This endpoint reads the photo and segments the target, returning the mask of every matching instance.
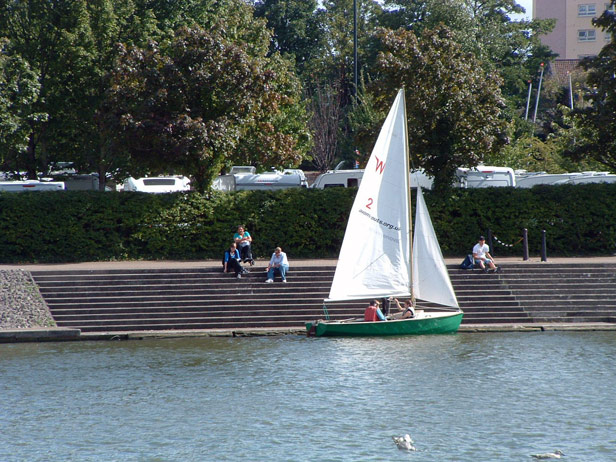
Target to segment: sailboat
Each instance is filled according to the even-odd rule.
[[[319,336],[368,336],[452,333],[457,331],[464,314],[459,307],[421,190],[417,189],[415,228],[413,237],[411,218],[411,195],[409,173],[408,137],[404,89],[400,89],[383,125],[367,165],[350,214],[329,296],[324,302],[325,319],[306,323],[307,334]],[[403,319],[392,317],[385,321],[366,321],[362,319],[328,320],[327,304],[331,302],[387,298],[392,297],[429,302],[431,309],[415,309],[415,316]]]

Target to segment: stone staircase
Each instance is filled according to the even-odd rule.
[[[76,328],[86,332],[118,332],[156,330],[278,328],[301,328],[306,321],[323,318],[323,299],[327,297],[335,268],[331,266],[292,267],[287,283],[265,284],[263,268],[253,267],[251,272],[239,280],[214,268],[138,270],[32,271],[32,275],[58,326]],[[558,322],[616,322],[616,265],[544,264],[521,263],[503,265],[503,274],[485,274],[477,270],[466,271],[450,265],[449,270],[460,305],[465,313],[463,324]],[[329,318],[342,319],[362,315],[367,301],[354,301],[328,305]],[[428,304],[423,304],[425,309],[433,308]]]

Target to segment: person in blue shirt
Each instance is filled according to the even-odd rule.
[[[240,263],[240,254],[235,243],[232,243],[229,249],[225,252],[223,260],[223,272],[229,272],[234,271],[236,278],[240,279],[243,272],[245,272]]]

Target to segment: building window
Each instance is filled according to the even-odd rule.
[[[579,5],[578,6],[578,16],[595,16],[596,14],[596,5],[594,4],[581,4]]]
[[[593,29],[588,29],[586,30],[578,30],[578,41],[595,41],[596,39],[596,31]]]
[[[612,5],[611,3],[606,3],[605,6],[605,10],[607,11],[611,11],[612,13],[616,13],[616,5]]]

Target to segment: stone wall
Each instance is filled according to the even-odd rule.
[[[0,329],[21,329],[43,327],[55,327],[56,325],[45,302],[42,297],[37,286],[34,282],[29,272],[22,270],[7,270],[5,271],[0,271]]]

